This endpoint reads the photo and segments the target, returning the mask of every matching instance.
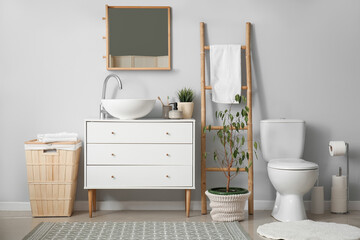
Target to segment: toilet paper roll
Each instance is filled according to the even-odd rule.
[[[332,187],[331,190],[331,212],[336,213],[346,213],[347,211],[347,188],[345,187]],[[346,185],[346,181],[342,181],[344,182],[340,184],[340,182],[337,183],[338,185],[344,185],[345,182],[345,186]],[[339,179],[344,176],[337,177],[339,176],[336,176],[338,180]],[[345,178],[346,180],[346,175]]]
[[[331,212],[336,213],[346,213],[347,211],[347,200],[345,199],[332,199],[331,202]]]
[[[317,186],[313,188],[311,195],[311,213],[316,214],[323,214],[324,212],[324,190],[323,186]]]
[[[334,199],[345,199],[346,201],[347,197],[347,189],[345,188],[346,189],[338,188],[331,188],[331,197],[332,201]]]
[[[347,179],[346,175],[339,176],[335,175],[332,175],[332,187],[335,188],[339,188],[346,189],[347,187]]]
[[[346,154],[346,143],[343,141],[330,141],[329,144],[329,152],[331,156],[342,156]]]

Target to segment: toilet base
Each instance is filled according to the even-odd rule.
[[[303,201],[303,196],[297,195],[281,195],[278,191],[276,194],[276,199],[274,207],[271,215],[276,219],[279,221],[283,222],[298,221],[302,220],[307,219]]]

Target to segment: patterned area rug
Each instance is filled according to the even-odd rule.
[[[237,222],[224,223],[218,222],[71,222],[55,223],[45,222],[40,224],[26,236],[23,238],[26,240],[41,240],[60,239],[64,240],[77,239],[102,239],[106,240],[110,239],[139,240],[143,239],[150,240],[183,240],[187,239],[192,240],[206,240],[210,239],[223,240],[249,240],[251,239],[245,232]]]

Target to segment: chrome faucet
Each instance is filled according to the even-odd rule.
[[[105,99],[106,95],[106,92],[107,84],[110,78],[114,77],[117,80],[118,84],[119,90],[122,90],[122,82],[119,76],[118,76],[114,74],[109,74],[105,79],[103,85],[102,95],[102,99]],[[107,114],[106,110],[104,108],[101,102],[100,107],[100,119],[105,119],[105,118]]]

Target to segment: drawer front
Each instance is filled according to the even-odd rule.
[[[188,165],[192,166],[192,144],[87,144],[87,164],[90,165]]]
[[[192,143],[192,123],[124,123],[114,122],[116,123],[108,122],[87,122],[87,143]]]
[[[116,167],[112,166],[87,166],[87,188],[140,188],[163,187],[191,187],[193,182],[192,177],[192,166],[118,166]]]

